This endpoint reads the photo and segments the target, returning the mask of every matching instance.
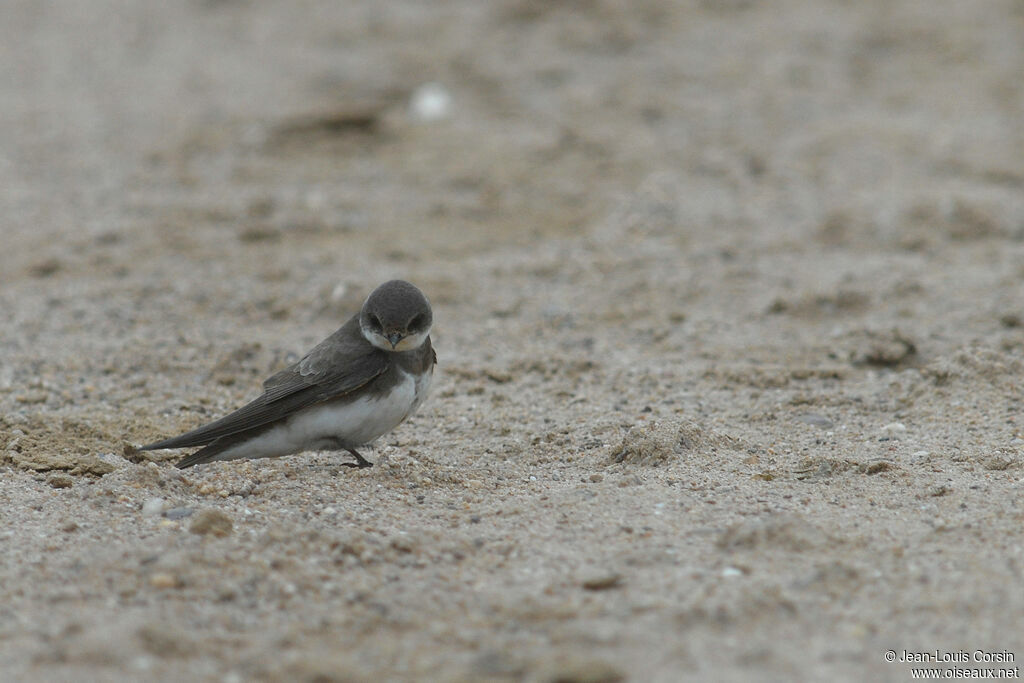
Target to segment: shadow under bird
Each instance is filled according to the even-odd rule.
[[[223,418],[182,435],[142,446],[141,450],[203,447],[176,463],[179,468],[220,460],[275,457],[311,450],[347,450],[357,461],[345,466],[368,467],[373,465],[356,450],[392,430],[418,409],[428,393],[436,358],[429,336],[433,314],[428,300],[417,287],[399,279],[380,284],[369,296],[358,313],[296,363],[265,380],[263,395]]]

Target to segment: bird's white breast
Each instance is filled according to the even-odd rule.
[[[325,438],[337,437],[354,447],[368,443],[393,429],[411,414],[417,405],[416,381],[412,374],[402,372],[400,379],[387,394],[371,397],[365,397],[343,404],[323,404],[298,413],[289,420],[288,427],[296,440],[306,443]]]

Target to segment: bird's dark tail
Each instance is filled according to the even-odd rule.
[[[200,464],[211,462],[221,453],[245,439],[233,439],[229,437],[223,437],[210,444],[182,458],[176,465],[178,469],[185,469]]]
[[[243,431],[218,437],[200,449],[182,458],[176,465],[179,469],[184,469],[198,464],[202,464],[218,460],[217,456],[229,449],[244,443],[273,428],[274,424],[265,424]]]
[[[193,432],[144,445],[139,447],[139,450],[158,450],[165,449],[184,448],[212,444],[214,440],[209,438],[195,437],[195,432],[199,430],[194,430]]]

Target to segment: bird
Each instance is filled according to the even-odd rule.
[[[429,336],[434,318],[428,298],[414,285],[402,280],[391,280],[374,289],[363,303],[361,310],[294,364],[266,379],[261,396],[222,418],[181,435],[141,446],[140,450],[152,450],[203,447],[179,460],[176,467],[183,469],[209,462],[240,459],[276,457],[312,450],[348,451],[356,460],[342,465],[360,468],[373,467],[357,450],[394,429],[417,410],[427,396],[437,358]]]

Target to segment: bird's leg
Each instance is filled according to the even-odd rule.
[[[357,462],[353,463],[349,462],[341,463],[342,466],[361,468],[366,468],[374,466],[371,462],[367,460],[353,448],[344,448],[355,457]]]
[[[362,468],[372,467],[373,464],[367,460],[353,448],[346,446],[340,438],[334,437],[329,437],[321,440],[320,447],[333,450],[345,450],[352,454],[357,459],[355,463],[346,462],[340,464],[347,467]]]

